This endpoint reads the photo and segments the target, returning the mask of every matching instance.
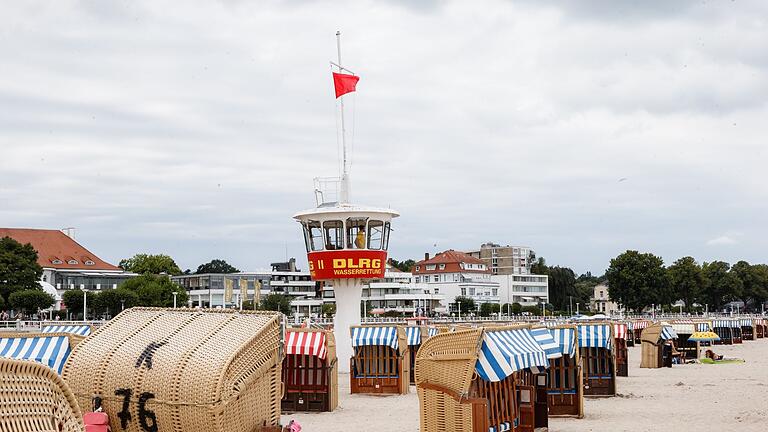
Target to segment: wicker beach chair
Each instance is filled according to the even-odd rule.
[[[678,338],[671,325],[666,323],[655,323],[644,330],[642,337],[642,354],[640,368],[660,368],[664,366],[671,367],[672,363],[673,350],[671,346],[666,344],[668,340]],[[669,347],[665,353],[665,345]]]
[[[549,415],[555,417],[571,417],[582,418],[584,414],[584,389],[582,367],[579,355],[577,326],[568,324],[563,324],[550,328],[550,332],[559,346],[562,357],[550,360],[550,366],[547,386]]]
[[[424,341],[430,336],[428,327],[422,326],[411,325],[405,327],[406,333],[406,337],[409,349],[409,361],[410,365],[415,365],[416,356],[423,341]],[[415,384],[415,373],[410,373],[409,380],[410,384]],[[437,331],[435,328],[435,335]]]
[[[409,390],[410,361],[409,348],[407,341],[405,328],[401,326],[350,326],[350,334],[354,351],[350,363],[350,380],[351,394],[407,394]]]
[[[336,409],[338,402],[338,366],[335,339],[332,331],[320,329],[298,328],[286,330],[285,357],[283,361],[282,380],[284,387],[284,393],[281,405],[283,411],[288,412],[304,411],[323,412],[330,412]]]
[[[584,377],[584,395],[595,397],[610,397],[616,395],[616,364],[613,333],[614,329],[612,323],[608,322],[590,322],[577,324],[579,349],[582,362],[582,369]]]
[[[78,403],[67,385],[51,368],[35,362],[9,359],[0,359],[0,418],[0,429],[4,432],[83,432],[82,417]]]
[[[445,431],[468,432],[496,432],[516,430],[532,430],[534,426],[534,413],[532,404],[528,404],[524,414],[520,401],[517,372],[532,367],[546,367],[548,363],[545,351],[536,343],[527,325],[495,328],[479,328],[438,334],[423,343],[417,356],[415,372],[420,405],[420,423],[422,432],[441,432]]]
[[[616,363],[616,376],[628,377],[628,361],[627,333],[627,323],[613,323],[614,333],[614,348]]]
[[[134,308],[124,311],[74,348],[62,375],[82,406],[90,406],[93,396],[101,398],[103,407],[109,417],[112,430],[134,432],[152,431],[163,432],[234,432],[279,429],[281,392],[280,373],[282,361],[281,315],[277,313],[226,310]]]

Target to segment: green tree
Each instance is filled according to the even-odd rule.
[[[411,272],[415,266],[415,262],[412,258],[404,261],[400,261],[393,259],[388,259],[389,263],[392,267],[396,268],[401,271],[406,272]]]
[[[628,308],[639,312],[653,304],[667,304],[671,302],[667,273],[661,258],[649,253],[642,253],[632,250],[628,250],[610,261],[610,265],[605,274],[609,285],[608,292],[611,299],[618,302]]]
[[[476,305],[473,299],[465,296],[457,296],[454,302],[457,306],[457,312],[459,311],[463,314],[467,314],[476,311]]]
[[[549,267],[548,273],[549,293],[549,301],[554,305],[555,309],[562,310],[567,310],[572,297],[577,296],[575,285],[576,283],[576,274],[569,268],[556,266],[554,267]]]
[[[83,310],[83,305],[84,293],[81,289],[66,290],[61,298],[68,311],[73,314],[73,317],[82,316]],[[89,311],[94,307],[94,293],[87,290],[86,299]]]
[[[121,260],[119,266],[124,270],[140,274],[162,274],[177,275],[181,274],[181,270],[175,262],[170,256],[161,254],[154,255],[144,254],[137,254],[130,258]]]
[[[705,279],[701,267],[694,258],[688,256],[679,259],[672,264],[667,270],[669,278],[673,300],[681,299],[685,304],[687,310],[691,310],[694,303],[698,301],[702,293],[702,290],[705,285]]]
[[[5,301],[1,295],[0,298],[0,310],[5,310]]]
[[[500,305],[496,303],[482,303],[480,306],[480,316],[489,317],[500,312]]]
[[[500,310],[503,314],[509,314],[513,313],[512,310],[512,304],[508,303],[504,303],[506,304],[501,305]]]
[[[702,299],[709,306],[711,311],[717,311],[722,310],[724,305],[741,297],[743,286],[742,282],[736,274],[730,271],[730,264],[722,261],[713,261],[712,263],[703,263],[702,270],[707,282]]]
[[[20,291],[16,291],[10,294],[9,298],[9,302],[12,308],[19,310],[22,310],[27,313],[35,313],[40,309],[48,309],[55,301],[54,297],[39,288],[37,289],[29,289]]]
[[[755,311],[762,312],[761,306],[768,300],[768,265],[764,264],[757,264],[752,266],[752,271],[753,283],[750,294],[752,301],[752,306]]]
[[[576,296],[573,300],[573,305],[571,306],[569,301],[570,312],[574,315],[578,309],[579,312],[587,310],[590,304],[591,297],[594,295],[594,288],[601,282],[598,282],[599,278],[593,279],[583,279],[580,281],[576,282],[575,287]]]
[[[548,274],[549,269],[544,258],[539,256],[538,259],[532,263],[531,268],[531,273],[534,274],[544,275]]]
[[[7,305],[11,293],[19,291],[40,289],[39,281],[42,275],[43,270],[37,261],[38,255],[35,249],[28,243],[23,245],[10,237],[3,237],[0,241],[0,294]]]
[[[214,259],[208,263],[199,265],[195,273],[198,274],[204,274],[211,273],[220,274],[237,273],[241,271],[234,267],[233,267],[224,260],[218,259]]]
[[[290,303],[290,299],[285,295],[273,293],[266,296],[262,298],[261,305],[261,309],[265,310],[274,311],[278,311],[288,316],[292,314]]]
[[[512,314],[516,315],[520,315],[521,314],[523,309],[521,304],[517,302],[513,303],[512,306],[511,311],[512,309]]]
[[[105,290],[97,294],[93,301],[95,314],[106,314],[114,316],[123,310],[136,306],[139,301],[138,293],[122,287],[115,289]]]
[[[129,290],[137,294],[138,298],[137,306],[156,307],[173,307],[174,302],[173,293],[177,293],[176,300],[178,307],[186,307],[188,300],[188,294],[183,288],[172,282],[167,275],[143,274],[144,275],[129,279],[121,285],[122,289]]]
[[[336,312],[336,305],[332,303],[326,303],[322,305],[322,315],[329,318],[334,316]]]

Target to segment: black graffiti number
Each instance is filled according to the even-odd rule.
[[[146,409],[147,400],[154,399],[155,395],[149,392],[145,392],[140,395],[139,400],[138,408],[139,418],[140,425],[143,430],[147,432],[157,432],[158,428],[155,413]],[[151,425],[147,422],[151,419]]]
[[[127,429],[129,423],[131,419],[130,406],[130,401],[132,394],[132,389],[117,389],[114,394],[118,396],[123,396],[122,410],[117,414],[121,422],[121,426],[123,430]]]

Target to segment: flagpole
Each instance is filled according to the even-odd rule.
[[[349,203],[349,181],[347,169],[346,133],[345,132],[344,105],[344,97],[343,94],[340,98],[341,120],[342,150],[342,175],[340,189],[340,203]],[[338,63],[336,65],[339,69],[339,73],[342,73],[344,69],[342,66],[340,38],[341,34],[339,30],[336,32],[337,42]]]

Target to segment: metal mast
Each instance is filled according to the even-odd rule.
[[[339,199],[341,203],[348,203],[350,191],[349,176],[347,164],[346,134],[345,129],[344,104],[344,97],[343,94],[340,98],[341,120],[342,155],[342,174],[340,188],[340,195]],[[341,46],[340,39],[341,33],[336,31],[337,43],[338,63],[335,65],[339,68],[339,73],[343,73],[344,68],[342,67]]]

